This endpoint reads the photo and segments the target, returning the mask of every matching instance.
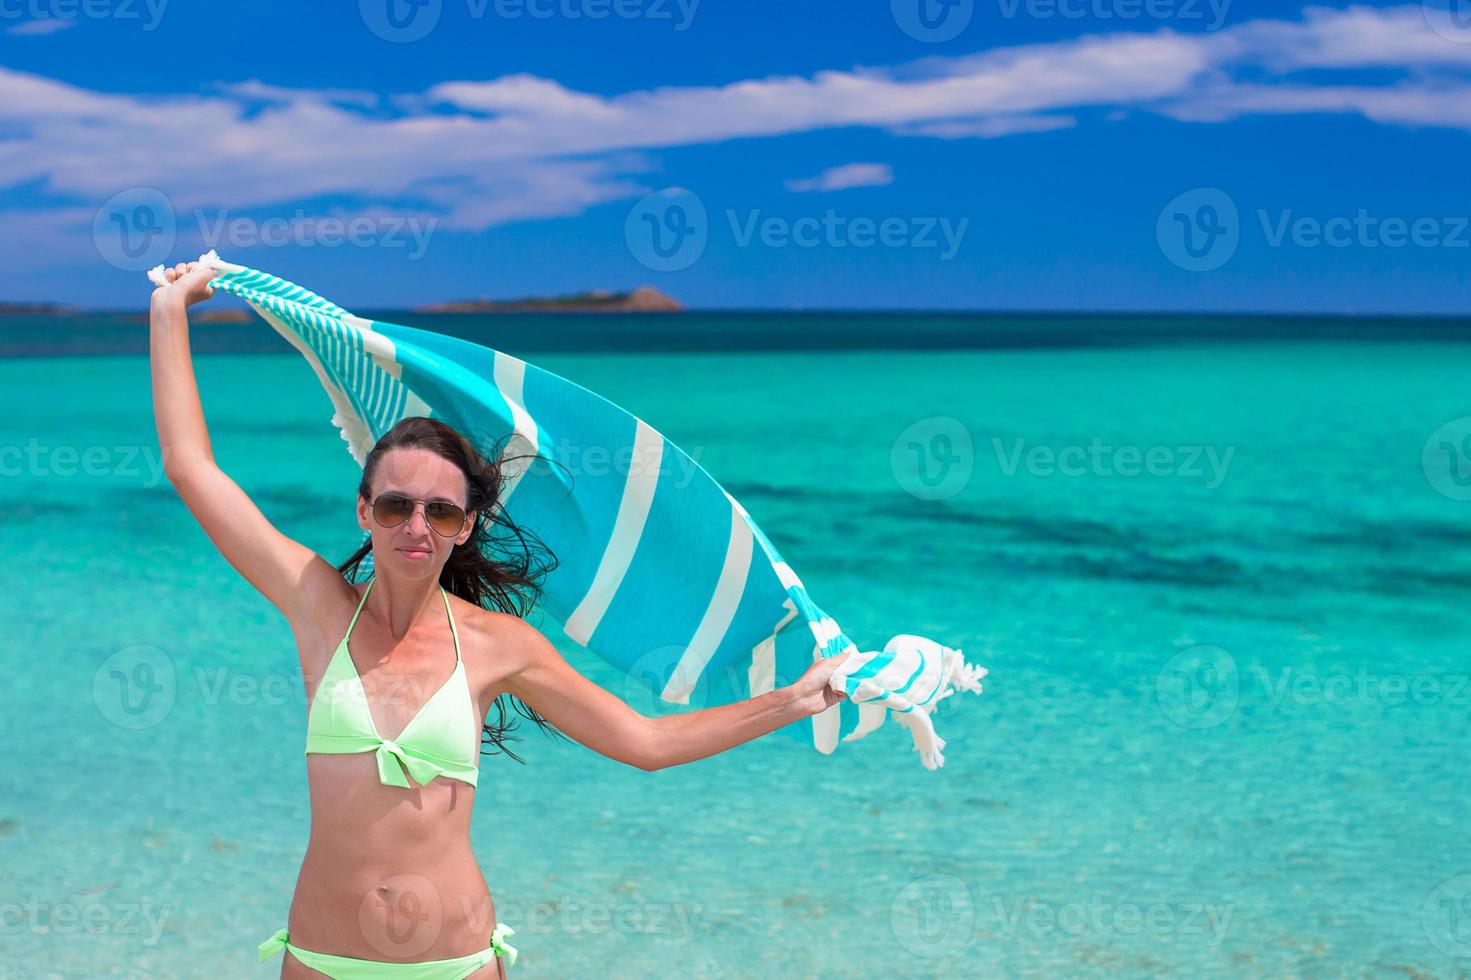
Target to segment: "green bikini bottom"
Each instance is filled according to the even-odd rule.
[[[288,950],[303,964],[336,980],[462,980],[498,955],[506,957],[507,966],[515,966],[517,950],[503,941],[504,936],[514,935],[515,930],[503,923],[498,923],[493,932],[489,947],[482,951],[454,958],[419,962],[384,962],[327,954],[304,949],[290,943],[288,929],[282,928],[258,946],[261,963],[280,950]]]

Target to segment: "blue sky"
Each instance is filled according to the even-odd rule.
[[[4,0],[0,23],[0,299],[141,308],[149,287],[139,267],[194,258],[203,249],[298,281],[351,308],[403,306],[469,296],[505,297],[653,284],[694,307],[1467,313],[1471,306],[1471,203],[1462,174],[1471,123],[1471,23],[1435,4],[1319,5],[1208,0],[941,0],[782,3],[693,0],[449,0],[203,4],[125,0]]]

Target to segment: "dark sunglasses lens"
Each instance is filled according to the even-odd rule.
[[[407,520],[412,513],[414,505],[411,499],[395,494],[384,494],[377,499],[374,505],[374,515],[376,520],[385,527],[397,526]]]
[[[427,520],[434,529],[443,536],[453,536],[458,534],[463,528],[466,516],[465,511],[456,505],[442,502],[432,502],[426,505],[425,511]]]

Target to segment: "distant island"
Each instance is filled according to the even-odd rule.
[[[644,285],[631,291],[619,292],[602,289],[561,296],[534,297],[506,300],[494,300],[487,298],[436,303],[415,307],[414,312],[428,313],[547,312],[679,312],[685,310],[682,304],[652,286]]]
[[[207,308],[191,312],[190,319],[195,322],[220,323],[246,323],[256,319],[253,310],[245,309],[218,308],[212,309]]]
[[[57,316],[74,315],[77,311],[74,307],[63,304],[47,302],[0,302],[0,315],[36,315]]]

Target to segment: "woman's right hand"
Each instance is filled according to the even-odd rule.
[[[209,281],[217,274],[217,270],[194,261],[185,263],[179,263],[174,267],[164,269],[164,275],[168,282],[167,286],[158,286],[152,295],[155,300],[177,297],[182,299],[184,307],[212,298],[214,290]]]

